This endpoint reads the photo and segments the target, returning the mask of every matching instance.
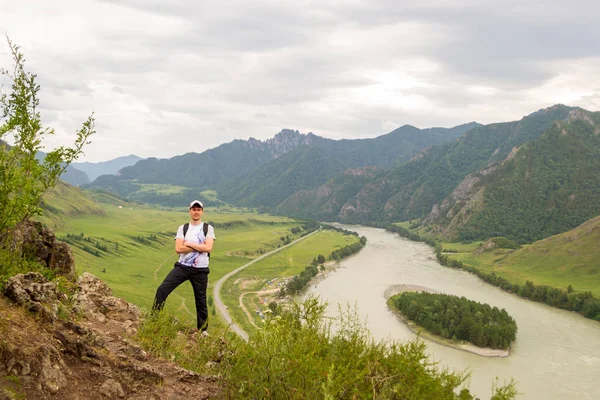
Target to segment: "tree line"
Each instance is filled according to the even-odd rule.
[[[487,304],[480,303],[461,297],[444,294],[437,294],[422,292],[405,292],[392,297],[392,304],[407,318],[434,334],[451,340],[464,340],[474,344],[479,347],[488,347],[496,349],[507,349],[516,338],[517,326],[515,321],[504,309],[500,310]]]
[[[279,294],[282,298],[285,294],[293,295],[303,290],[311,279],[318,274],[318,265],[321,264],[321,268],[324,269],[322,265],[326,260],[325,256],[319,254],[318,257],[314,258],[309,266],[308,266],[300,274],[295,276],[280,290]],[[332,251],[328,257],[329,260],[341,261],[340,260],[358,252],[365,246],[367,241],[366,237],[362,236],[357,242]],[[358,236],[357,232],[345,231],[353,235]]]

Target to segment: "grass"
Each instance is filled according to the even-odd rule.
[[[512,283],[524,284],[528,280],[537,285],[546,285],[562,289],[572,286],[576,292],[590,291],[596,296],[600,296],[600,217],[597,217],[570,231],[544,239],[528,245],[522,246],[519,250],[501,249],[493,249],[482,252],[475,251],[483,242],[464,243],[439,241],[443,249],[456,250],[458,253],[445,253],[452,259],[456,259],[464,263],[488,273],[492,272]],[[408,222],[396,224],[408,228]],[[424,231],[410,230],[424,236]]]
[[[463,243],[455,242],[439,242],[444,250],[455,250],[459,253],[464,253],[468,252],[469,253],[475,250],[482,242]]]
[[[477,255],[473,253],[450,254],[450,258],[455,258],[463,262],[486,272],[493,272],[513,283],[523,284],[528,280],[537,285],[542,284],[565,289],[571,284],[575,291],[590,291],[596,296],[600,296],[600,261],[596,258],[589,259],[599,252],[591,251],[578,257],[572,257],[565,248],[542,248],[533,244],[524,246],[516,251],[504,249],[494,250]]]
[[[216,191],[212,190],[205,190],[200,193],[203,197],[209,200],[214,201],[218,200],[217,193]]]
[[[146,192],[154,192],[158,194],[165,194],[165,195],[181,193],[189,188],[167,184],[144,184],[136,183],[139,187],[138,191],[143,193]]]
[[[70,217],[91,214],[100,215],[104,214],[104,209],[92,199],[86,195],[83,190],[60,181],[55,187],[49,190],[44,198],[42,208],[45,216],[38,219],[55,229],[63,225],[64,216]]]

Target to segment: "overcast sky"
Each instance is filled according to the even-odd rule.
[[[0,30],[23,49],[29,70],[39,74],[43,123],[57,131],[46,147],[73,143],[74,133],[93,110],[98,130],[81,161],[102,161],[129,154],[163,158],[194,151],[199,153],[235,139],[268,139],[285,127],[334,139],[376,137],[407,123],[422,128],[437,126],[449,127],[472,121],[486,123],[516,120],[534,111],[558,103],[580,106],[592,111],[600,111],[600,7],[598,0],[527,0],[345,1],[232,1],[100,0],[0,1]],[[7,42],[0,40],[0,65],[8,69],[11,64]]]

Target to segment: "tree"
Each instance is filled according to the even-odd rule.
[[[7,38],[14,62],[12,71],[0,68],[0,72],[5,82],[11,82],[11,90],[7,94],[2,90],[0,97],[0,106],[2,110],[0,121],[0,202],[0,243],[5,240],[12,229],[24,222],[32,216],[41,214],[40,204],[47,190],[55,185],[67,166],[81,155],[83,146],[90,143],[89,138],[95,132],[93,114],[84,122],[72,147],[60,147],[48,153],[42,162],[37,159],[39,151],[43,148],[42,141],[46,136],[54,134],[54,130],[42,127],[40,115],[38,111],[40,86],[36,83],[36,75],[25,71],[25,59],[18,46],[14,44]],[[12,146],[7,143],[12,141]]]
[[[571,284],[569,284],[567,288],[567,293],[573,293],[574,290]]]

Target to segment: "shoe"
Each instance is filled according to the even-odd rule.
[[[209,335],[207,331],[202,331],[200,334],[201,337],[208,337]]]

